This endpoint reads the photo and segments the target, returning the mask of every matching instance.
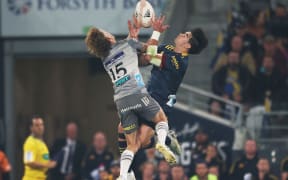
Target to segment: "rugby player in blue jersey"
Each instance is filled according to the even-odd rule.
[[[147,54],[142,55],[140,59],[150,63],[154,66],[151,71],[151,76],[148,82],[147,89],[149,93],[160,105],[168,117],[171,112],[173,106],[176,101],[176,93],[182,81],[188,66],[188,54],[199,54],[207,46],[208,42],[205,33],[200,29],[198,28],[187,32],[181,33],[176,37],[174,41],[174,45],[161,45],[157,47],[153,46],[148,47]],[[149,140],[149,135],[152,136],[154,135],[153,127],[154,127],[153,123],[146,121],[142,119],[142,124],[139,131],[140,132],[139,136],[144,138],[140,138],[142,146],[147,148],[152,147],[155,142],[153,142],[153,138]],[[170,131],[166,140],[166,143],[174,153],[180,155],[180,146],[175,136],[175,133]],[[119,140],[119,147],[120,153],[126,146],[126,144],[121,125],[120,124],[118,129],[119,135],[118,142]],[[159,38],[160,33],[155,32],[157,33]],[[154,31],[152,36],[156,34]]]

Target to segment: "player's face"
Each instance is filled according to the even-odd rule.
[[[184,32],[186,33],[181,33],[176,37],[174,41],[175,45],[176,46],[180,46],[178,47],[184,46],[190,43],[189,42],[189,41],[192,37],[192,33],[190,32]]]
[[[116,42],[116,40],[114,36],[110,33],[106,31],[101,29],[100,31],[103,33],[107,40],[108,39],[111,43],[111,44],[115,44]]]
[[[42,137],[44,133],[44,124],[42,119],[40,118],[35,118],[34,120],[33,118],[33,123],[31,127],[31,130],[32,134],[36,136],[37,137]]]

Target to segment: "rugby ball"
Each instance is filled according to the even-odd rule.
[[[141,27],[147,28],[151,27],[153,21],[155,16],[155,13],[153,8],[151,4],[146,0],[140,0],[136,5],[136,6],[135,10],[134,15],[138,22]]]

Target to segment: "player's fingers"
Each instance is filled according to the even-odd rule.
[[[128,20],[128,27],[129,31],[132,30],[132,24],[131,20]]]
[[[138,29],[142,27],[141,26],[136,17],[137,16],[133,16],[133,21],[134,27]]]
[[[160,17],[160,21],[162,24],[165,20],[165,17],[166,16],[162,15]]]
[[[167,25],[165,25],[161,27],[163,28],[161,29],[165,30],[169,28],[171,26]]]

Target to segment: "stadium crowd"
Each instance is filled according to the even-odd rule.
[[[223,97],[243,104],[248,110],[259,105],[265,106],[266,113],[267,111],[283,109],[288,101],[287,90],[288,62],[288,20],[287,7],[283,4],[278,3],[273,10],[265,1],[262,2],[265,6],[253,6],[253,1],[239,1],[239,7],[236,11],[234,8],[232,11],[229,25],[225,33],[221,32],[218,39],[218,47],[217,52],[211,63],[211,68],[213,69],[212,84],[212,92]],[[210,107],[210,111],[214,114],[221,116],[225,116],[225,105],[215,100],[211,100]]]
[[[178,164],[170,166],[158,153],[156,153],[154,148],[147,149],[143,149],[137,153],[134,161],[132,167],[137,180],[191,180],[244,180],[275,180],[280,179],[272,171],[270,167],[270,161],[268,157],[262,156],[257,147],[256,141],[251,139],[246,140],[243,152],[233,163],[225,162],[218,151],[217,146],[210,142],[207,131],[201,128],[195,133],[193,146],[188,150],[192,153],[190,164]],[[120,170],[119,154],[115,155],[109,149],[105,133],[99,131],[94,134],[91,145],[86,146],[78,138],[78,127],[76,123],[70,122],[66,127],[66,137],[55,140],[53,144],[49,149],[50,155],[50,161],[47,160],[47,163],[52,165],[44,170],[49,169],[47,179],[54,180],[114,180],[119,176]],[[0,175],[3,180],[9,179],[9,173],[12,169],[4,153],[0,151]],[[288,179],[288,158],[283,158],[280,168],[282,180]],[[35,134],[36,121],[32,120],[31,129],[31,133]],[[27,142],[24,148],[23,156],[26,155]],[[42,150],[36,147],[34,154]],[[27,139],[31,138],[30,135]]]

